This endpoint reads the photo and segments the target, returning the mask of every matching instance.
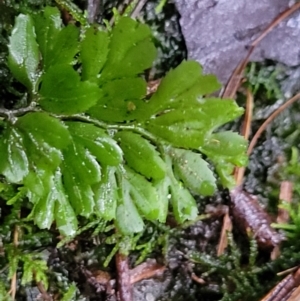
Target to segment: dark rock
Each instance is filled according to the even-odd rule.
[[[226,83],[229,77],[241,59],[244,58],[247,52],[247,47],[271,22],[280,13],[294,3],[294,1],[282,0],[258,0],[254,1],[242,0],[174,0],[181,17],[180,21],[188,52],[189,59],[194,59],[200,62],[204,67],[204,72],[216,74],[222,83]],[[289,18],[283,21],[266,36],[256,49],[251,58],[252,61],[260,61],[266,59],[270,59],[291,66],[296,66],[300,64],[300,12],[298,11]]]

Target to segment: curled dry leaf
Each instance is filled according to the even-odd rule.
[[[298,286],[292,293],[289,297],[290,298],[286,300],[288,301],[295,301],[299,300],[300,296],[300,286]]]
[[[280,200],[280,204],[282,204],[284,202],[291,203],[292,199],[293,187],[293,183],[289,181],[283,181],[280,186],[280,194],[279,198]],[[287,210],[282,208],[279,208],[278,211],[278,215],[276,221],[278,223],[287,223],[289,219],[289,214]]]
[[[295,272],[288,275],[273,288],[261,301],[289,301],[300,300],[298,299],[293,299],[292,292],[294,289],[300,285],[300,268],[298,268]]]
[[[166,267],[157,263],[155,259],[150,259],[145,262],[137,266],[131,270],[130,271],[130,280],[131,284],[133,284],[142,280],[154,277],[161,276],[166,269]]]
[[[232,215],[239,228],[245,230],[250,229],[256,239],[259,246],[263,249],[271,250],[276,246],[284,239],[283,235],[275,231],[271,226],[271,219],[267,213],[261,208],[255,196],[252,195],[242,190],[240,186],[230,191],[231,201],[231,209]]]

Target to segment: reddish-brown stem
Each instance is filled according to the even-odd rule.
[[[130,280],[130,271],[128,261],[128,257],[118,252],[115,257],[116,259],[116,266],[118,274],[118,290],[119,300],[122,301],[132,301],[132,286]]]
[[[260,127],[253,137],[249,145],[248,149],[247,154],[250,155],[259,138],[263,132],[267,127],[270,123],[272,121],[284,110],[290,105],[296,101],[300,99],[300,93],[297,94],[291,98],[276,110],[268,117]]]

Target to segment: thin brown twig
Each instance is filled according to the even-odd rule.
[[[223,98],[234,98],[239,87],[242,79],[242,74],[245,68],[254,49],[254,47],[250,46],[249,50],[245,58],[241,60],[232,74],[228,82],[225,87],[223,92],[221,96]]]
[[[15,300],[16,293],[17,287],[17,270],[13,275],[11,280],[10,293],[12,300]],[[13,239],[13,243],[15,248],[17,248],[19,243],[19,227],[17,226],[15,226],[14,230]]]
[[[300,3],[298,2],[295,3],[295,4],[288,8],[277,16],[267,27],[258,38],[257,38],[252,42],[251,46],[257,46],[274,28],[275,27],[282,21],[288,17],[300,8]]]
[[[282,105],[269,116],[260,127],[255,134],[252,139],[249,145],[247,153],[249,155],[252,153],[253,149],[257,142],[259,138],[263,132],[267,127],[270,123],[272,121],[284,110],[290,105],[299,99],[300,99],[300,93],[298,93]]]
[[[222,94],[222,98],[233,98],[239,88],[242,77],[243,72],[249,60],[249,59],[255,48],[261,41],[263,39],[282,21],[288,17],[300,8],[300,2],[296,2],[296,3],[286,10],[280,14],[274,19],[272,21],[260,35],[260,36],[253,41],[249,46],[248,52],[245,58],[241,60],[232,74]]]
[[[231,220],[229,216],[229,212],[227,211],[224,216],[223,221],[223,223],[220,238],[217,248],[217,256],[221,256],[224,252],[228,245],[227,232],[231,232],[232,230],[232,224]]]
[[[293,188],[293,183],[290,181],[282,181],[280,187],[280,191],[279,200],[281,205],[283,201],[284,202],[290,203],[292,202]],[[287,223],[289,219],[289,214],[287,210],[279,207],[278,214],[276,221],[278,223]]]
[[[251,126],[253,114],[253,111],[254,101],[252,92],[248,89],[246,91],[247,98],[246,105],[245,116],[242,130],[241,134],[243,135],[246,140],[248,140],[250,135],[251,130]]]
[[[287,269],[277,273],[276,275],[279,276],[283,276],[291,273],[295,271],[300,267],[298,266],[294,266],[294,267]]]
[[[130,283],[133,284],[138,282],[142,280],[158,276],[163,274],[163,273],[166,269],[166,267],[161,265],[156,262],[156,260],[147,260],[147,261],[137,266],[131,270],[130,271]]]
[[[95,22],[98,15],[100,11],[101,1],[102,0],[88,0],[87,9],[88,20],[90,24],[94,23]]]
[[[289,181],[282,181],[280,186],[279,205],[285,202],[291,203],[292,199],[293,183]],[[289,214],[287,210],[279,207],[276,222],[279,223],[287,223],[289,219]],[[276,245],[278,246],[275,246],[271,254],[271,259],[273,260],[277,259],[280,255],[280,245]]]
[[[206,283],[205,280],[204,280],[196,275],[197,274],[193,273],[191,275],[191,279],[198,283],[202,285]]]
[[[139,0],[130,14],[131,19],[132,18],[136,18],[140,12],[147,1],[148,0]],[[132,4],[134,0],[127,0],[121,5],[119,5],[118,10],[121,15],[123,14],[127,7],[131,5]],[[110,26],[114,26],[113,25],[115,21],[115,20],[114,16],[113,16],[110,21]]]
[[[140,13],[144,5],[146,4],[147,0],[139,0],[132,12],[130,16],[132,17],[130,18],[136,18]]]
[[[243,126],[241,133],[247,141],[249,139],[253,114],[253,108],[254,104],[253,95],[249,89],[247,89],[246,94],[247,92],[247,97],[245,115],[244,119]],[[235,170],[234,176],[236,183],[237,186],[240,186],[242,183],[245,171],[245,167],[236,167]]]

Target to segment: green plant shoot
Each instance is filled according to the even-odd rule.
[[[1,121],[0,136],[0,172],[8,183],[21,185],[32,208],[30,216],[40,228],[49,228],[54,222],[62,235],[68,236],[76,234],[78,216],[88,217],[97,215],[101,219],[114,222],[120,232],[127,236],[143,231],[144,220],[165,222],[167,214],[173,214],[179,223],[197,218],[197,207],[193,194],[212,195],[216,188],[217,180],[209,162],[214,164],[222,184],[227,187],[233,186],[232,170],[235,165],[244,166],[247,161],[246,151],[247,142],[236,133],[217,131],[220,126],[240,116],[244,112],[233,100],[205,97],[221,87],[213,75],[203,75],[201,66],[197,62],[184,61],[163,79],[156,93],[146,100],[146,83],[141,74],[152,65],[156,52],[149,27],[127,17],[122,17],[111,31],[82,25],[81,29],[71,24],[63,26],[58,9],[48,6],[42,14],[26,15],[22,14],[17,17],[10,39],[8,60],[10,69],[15,78],[27,89],[28,107],[16,110],[0,110]]]

